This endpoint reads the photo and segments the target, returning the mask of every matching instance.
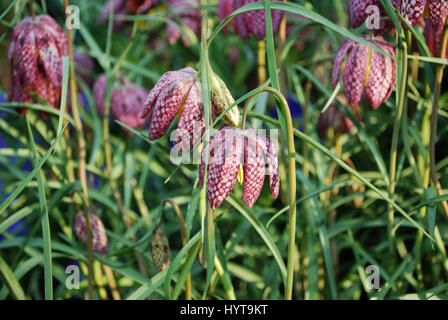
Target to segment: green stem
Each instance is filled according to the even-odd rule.
[[[171,205],[177,216],[181,232],[181,234],[183,246],[186,246],[188,242],[188,237],[184,219],[181,211],[178,205],[173,199],[169,198],[166,198],[161,201],[162,209],[163,210],[166,203],[172,204]],[[191,272],[189,272],[185,283],[185,300],[191,300],[192,296],[191,293]],[[186,256],[188,256],[188,250],[185,255]]]
[[[242,128],[244,131],[248,111],[251,101],[259,94],[266,91],[275,95],[280,101],[279,107],[280,105],[286,117],[286,121],[288,140],[289,177],[289,204],[290,208],[289,215],[289,233],[288,250],[287,273],[287,278],[285,292],[285,299],[290,300],[292,299],[293,284],[294,266],[295,239],[296,233],[296,175],[295,154],[296,154],[294,142],[294,135],[293,131],[294,129],[290,110],[286,99],[280,91],[271,87],[264,87],[247,101],[243,113]]]
[[[87,234],[88,242],[87,240],[88,258],[88,299],[93,300],[93,259],[92,236],[92,232],[90,219],[88,191],[86,169],[86,144],[81,120],[78,108],[78,95],[75,77],[75,66],[73,51],[73,42],[72,31],[69,27],[67,30],[68,50],[70,61],[70,81],[71,105],[78,141],[79,165],[79,178],[82,188],[82,198],[84,205],[84,211],[87,227]],[[69,6],[69,0],[64,0],[64,5],[66,13],[66,17],[69,18],[70,14],[69,10],[67,10]]]
[[[445,65],[439,63],[436,73],[435,78],[434,97],[431,118],[430,150],[430,167],[431,177],[434,185],[437,191],[438,196],[443,196],[443,191],[441,185],[438,179],[436,167],[436,161],[435,148],[437,136],[437,123],[439,104],[440,95],[443,76]],[[443,58],[446,56],[446,52],[448,41],[448,28],[446,28],[443,34],[440,57]],[[444,210],[446,216],[448,219],[448,205],[446,201],[442,201],[442,206]]]
[[[396,183],[395,179],[396,179],[397,152],[399,132],[400,132],[400,126],[404,108],[404,104],[406,97],[406,86],[408,70],[408,60],[407,45],[403,40],[402,45],[402,65],[401,84],[398,103],[395,117],[392,140],[390,158],[390,164],[389,175],[390,181],[388,193],[390,198],[392,198],[395,191]],[[388,215],[388,231],[389,249],[392,256],[394,256],[394,233],[393,229],[394,223],[394,210],[392,206],[389,206]]]

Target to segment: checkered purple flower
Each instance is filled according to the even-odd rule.
[[[149,140],[156,140],[162,137],[167,131],[177,114],[179,119],[175,136],[175,147],[177,151],[184,152],[196,148],[201,141],[205,128],[205,121],[203,113],[202,92],[202,85],[197,73],[194,69],[188,67],[176,71],[172,71],[165,73],[150,92],[144,106],[144,110],[141,116],[148,117],[149,124]],[[228,95],[222,96],[221,92],[217,93],[213,86],[212,91],[212,119],[215,115],[215,111],[223,112],[221,110],[224,105],[229,106],[233,103],[230,99]],[[236,106],[226,115],[230,120],[236,120],[232,116],[239,118],[239,113]],[[231,94],[227,90],[225,93]]]
[[[53,107],[58,108],[60,103],[62,76],[62,56],[67,55],[67,39],[64,33],[57,23],[49,16],[45,15],[41,15],[34,18],[28,17],[24,18],[13,30],[12,36],[13,40],[9,48],[8,57],[11,72],[10,77],[10,88],[8,97],[8,101],[25,102],[39,101],[38,97],[42,98],[48,102]],[[23,115],[26,109],[22,110]]]
[[[243,183],[243,201],[248,207],[252,207],[260,195],[264,182],[266,172],[265,163],[267,163],[270,180],[270,186],[272,197],[277,198],[279,191],[279,178],[278,155],[277,147],[273,141],[268,137],[258,134],[252,129],[243,130],[225,125],[211,137],[210,142],[202,151],[199,173],[200,180],[199,185],[202,189],[204,182],[204,177],[206,162],[206,158],[208,153],[208,183],[207,190],[209,203],[212,209],[218,208],[231,192],[235,186],[240,168],[242,165]]]
[[[334,89],[339,81],[340,72],[343,72],[343,83],[348,103],[353,107],[356,112],[360,102],[365,95],[373,109],[376,109],[389,98],[394,88],[396,80],[396,68],[394,60],[387,56],[382,54],[375,50],[351,40],[346,40],[341,46],[337,53],[334,61],[332,79]],[[375,40],[364,39],[393,56],[395,56],[395,50],[392,45],[379,38]]]
[[[101,220],[98,216],[94,214],[90,214],[90,223],[92,231],[92,243],[93,251],[100,254],[108,254],[108,240],[104,225]],[[74,225],[74,232],[77,237],[80,241],[86,245],[88,240],[87,229],[87,225],[85,217],[81,211],[76,214]]]
[[[231,23],[237,33],[243,37],[247,42],[252,34],[256,39],[261,40],[266,36],[265,10],[258,10],[256,11],[252,11],[241,14],[235,17],[234,22]],[[255,2],[255,0],[219,0],[218,5],[218,17],[222,20],[234,11],[247,4]],[[283,16],[283,12],[278,10],[272,10],[272,21],[274,34],[278,33],[280,22]],[[276,2],[281,0],[272,0]]]

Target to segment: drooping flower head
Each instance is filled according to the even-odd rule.
[[[149,140],[155,140],[161,138],[166,132],[177,114],[179,117],[175,140],[175,148],[179,151],[188,151],[197,147],[200,142],[205,129],[205,123],[202,98],[202,85],[197,73],[194,69],[188,67],[176,71],[172,71],[165,73],[150,92],[144,106],[144,110],[141,116],[148,117],[149,124]],[[212,117],[214,116],[215,110],[221,113],[222,108],[230,106],[234,101],[230,99],[228,90],[221,92],[216,92],[215,86],[212,86]],[[239,113],[237,107],[235,107],[225,115],[226,119],[234,125],[237,125],[239,120]]]
[[[148,95],[148,91],[137,84],[128,83],[113,89],[111,99],[111,109],[113,117],[117,120],[134,129],[139,129],[143,128],[147,120],[139,117],[143,109],[143,105]],[[127,133],[131,136],[135,134],[124,128]]]
[[[371,48],[351,40],[346,40],[342,44],[336,55],[333,67],[332,81],[334,89],[339,81],[341,70],[343,74],[343,83],[348,103],[353,107],[356,113],[359,104],[365,95],[373,109],[376,109],[389,98],[394,88],[396,80],[396,72],[395,61],[389,57]],[[392,45],[379,38],[376,40],[371,40],[364,38],[373,45],[381,49],[393,57],[395,56],[395,50]]]
[[[199,6],[199,0],[168,0],[168,4],[171,10],[177,10],[175,15],[171,14],[169,15],[170,19],[176,20],[175,19],[176,14],[188,28],[194,33],[199,36],[201,32],[201,23],[202,17],[201,13],[198,8]],[[177,26],[170,23],[167,26],[168,41],[173,45],[181,36],[184,45],[188,47],[190,43],[187,37],[183,35]]]
[[[431,0],[428,5],[429,16],[426,20],[424,34],[429,47],[435,57],[439,57],[441,53],[441,45],[444,28],[447,22],[448,14],[448,1],[442,0]],[[448,50],[447,52],[447,58],[448,56]]]
[[[206,158],[208,153],[208,183],[207,188],[208,200],[212,209],[219,207],[233,189],[236,183],[240,166],[242,166],[243,176],[243,201],[248,207],[252,207],[258,198],[262,189],[266,172],[266,162],[270,179],[270,186],[272,197],[277,198],[279,191],[279,174],[277,146],[270,138],[256,133],[253,129],[242,130],[231,126],[224,126],[212,135],[209,145],[203,149],[199,171],[200,180],[199,185],[201,189],[203,185],[206,163]]]
[[[247,41],[252,34],[256,39],[261,40],[266,36],[265,10],[258,10],[256,11],[252,11],[241,14],[235,17],[234,22],[231,23],[237,33],[243,37]],[[218,7],[218,16],[221,21],[234,11],[249,3],[255,2],[255,0],[219,0]],[[272,10],[272,22],[274,34],[278,32],[279,27],[283,12],[279,10]],[[281,0],[272,0],[276,2]]]
[[[338,108],[336,104],[332,104],[325,112],[321,113],[318,122],[318,133],[322,138],[326,133],[329,128],[332,128],[336,134],[343,134],[349,132],[354,126],[352,121],[342,113],[342,111]],[[338,100],[342,101],[347,100],[346,97],[341,94],[338,96]]]
[[[8,57],[10,69],[10,89],[8,97],[8,101],[24,102],[26,103],[34,101],[38,102],[38,97],[42,98],[55,108],[59,108],[61,94],[62,74],[62,56],[67,55],[67,39],[64,33],[57,23],[49,16],[45,15],[41,15],[34,18],[28,17],[23,19],[13,30],[13,40],[9,48]]]
[[[363,24],[370,16],[374,14],[373,6],[378,8],[380,17],[379,28],[374,30],[376,34],[380,34],[388,30],[393,27],[393,23],[389,19],[385,10],[380,0],[350,0],[349,5],[350,22],[352,27],[356,28]],[[391,0],[392,4],[409,23],[413,26],[415,26],[423,15],[427,2],[427,0]],[[430,1],[441,1],[439,0],[428,0]]]
[[[104,254],[108,254],[108,240],[104,225],[101,220],[98,216],[94,214],[90,214],[89,218],[91,227],[92,235],[92,243],[93,251],[97,253]],[[76,214],[74,225],[74,232],[78,239],[87,246],[88,241],[87,226],[86,220],[84,215],[81,211]]]
[[[121,122],[134,129],[142,129],[146,123],[147,119],[140,118],[145,100],[148,95],[148,91],[140,86],[132,83],[125,76],[118,75],[111,87],[111,96],[110,107],[113,118]],[[98,113],[102,117],[104,117],[107,79],[105,74],[101,74],[95,82],[93,89],[93,94]],[[124,129],[128,134],[133,135],[133,133],[124,128]]]

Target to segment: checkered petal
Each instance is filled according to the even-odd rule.
[[[372,5],[376,5],[379,6],[379,1],[377,0],[350,0],[349,5],[349,12],[351,27],[356,28],[360,26],[364,23],[368,16],[366,11],[368,7]]]
[[[359,45],[353,48],[349,54],[347,59],[343,77],[344,86],[346,95],[351,106],[356,108],[359,104],[364,94],[364,88],[366,80],[366,76],[368,63],[369,51],[370,49],[367,47]]]
[[[441,29],[443,29],[447,21],[448,13],[448,1],[446,0],[429,0],[428,6],[429,16],[434,32],[438,32]]]
[[[92,233],[92,243],[93,251],[97,253],[104,254],[108,254],[108,240],[104,225],[101,220],[98,216],[94,214],[90,214],[90,222]],[[84,214],[80,212],[78,212],[75,218],[74,227],[74,232],[78,239],[87,246],[88,241],[87,226],[86,220]]]
[[[198,146],[201,141],[202,135],[205,129],[205,123],[202,110],[203,108],[200,89],[199,88],[199,83],[195,82],[190,89],[188,96],[183,107],[181,116],[180,116],[176,132],[176,144],[175,146],[176,150],[184,152],[194,149]]]
[[[243,184],[243,202],[251,209],[259,196],[263,187],[265,176],[265,161],[263,153],[257,139],[253,139],[254,135],[245,137],[244,145]]]
[[[342,44],[340,48],[336,54],[335,59],[333,64],[332,77],[332,82],[333,88],[335,88],[339,80],[339,75],[340,77],[342,63],[348,51],[357,43],[351,40],[347,40],[342,43]]]
[[[176,71],[170,71],[165,73],[159,80],[150,92],[144,104],[144,108],[141,116],[142,118],[151,117],[152,110],[158,98],[162,91],[166,91],[172,84],[182,80],[188,77],[194,77],[197,75],[197,71],[189,67],[187,67]]]
[[[143,127],[146,121],[139,117],[142,111],[143,103],[148,93],[145,89],[135,84],[127,84],[113,91],[111,99],[111,108],[114,118],[130,127],[134,129],[139,129]],[[124,128],[125,132],[131,136],[135,135],[132,132]]]
[[[166,91],[162,91],[158,98],[151,115],[151,121],[149,131],[149,140],[155,140],[161,138],[166,132],[178,111],[182,106],[195,80],[190,79],[176,83],[172,83]]]
[[[96,107],[99,115],[102,117],[104,116],[105,107],[105,103],[106,83],[106,76],[105,74],[101,74],[97,79],[94,84],[93,89],[93,95]]]
[[[220,21],[224,20],[227,17],[235,10],[234,7],[234,0],[219,0],[218,3],[217,14]],[[237,32],[237,28],[235,18],[234,18],[230,21],[230,24]],[[224,28],[225,31],[229,30],[227,24]]]
[[[404,18],[406,18],[409,23],[413,26],[415,26],[423,15],[426,5],[426,0],[402,0],[401,2],[401,6],[400,11]]]
[[[60,86],[62,79],[62,58],[59,52],[56,42],[53,38],[48,35],[49,34],[45,32],[43,33],[36,34],[36,44],[39,54],[39,62],[43,67],[50,82]]]
[[[391,59],[372,49],[372,54],[370,62],[370,67],[368,77],[368,81],[366,89],[366,94],[369,101],[373,109],[376,109],[383,103],[387,100],[393,80],[393,73],[392,69],[393,67]]]
[[[262,137],[266,144],[266,152],[265,154],[268,167],[268,171],[270,178],[270,186],[271,194],[274,199],[278,197],[279,191],[280,182],[279,175],[278,152],[276,144],[268,137]]]
[[[25,83],[31,84],[36,80],[38,72],[38,61],[37,59],[38,55],[36,45],[36,38],[35,40],[36,32],[41,28],[32,25],[26,21],[29,21],[26,19],[14,28],[13,35],[13,40],[14,54],[17,60],[17,71],[21,74],[23,79]]]
[[[235,185],[240,165],[242,161],[243,142],[240,135],[235,132],[239,129],[231,131],[227,130],[223,141],[216,152],[211,159],[209,167],[208,182],[208,198],[211,208],[215,209],[220,206],[233,189]]]

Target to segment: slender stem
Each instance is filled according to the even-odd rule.
[[[74,64],[75,64],[73,52],[73,40],[71,27],[67,29],[68,47],[68,51],[70,59],[70,80],[71,106],[74,120],[74,124],[77,135],[78,141],[79,165],[79,178],[82,188],[82,198],[84,205],[84,209],[83,211],[85,216],[87,227],[88,245],[87,243],[88,253],[88,299],[93,300],[93,260],[92,237],[92,232],[90,219],[86,169],[86,145],[84,136],[83,127],[79,113],[78,106],[78,100],[77,87],[75,77],[75,69]],[[69,18],[70,14],[68,9],[69,5],[69,0],[64,0],[64,5],[66,13],[66,17]]]
[[[120,294],[117,288],[117,286],[114,275],[112,270],[109,266],[105,265],[103,265],[103,269],[105,273],[106,277],[108,281],[108,284],[111,290],[113,300],[121,300]]]
[[[286,121],[288,140],[289,178],[289,204],[290,208],[289,215],[289,233],[288,250],[287,273],[287,278],[285,292],[285,299],[290,300],[292,299],[293,284],[294,266],[295,239],[296,233],[296,175],[295,154],[296,154],[294,142],[293,125],[291,114],[287,101],[280,91],[271,87],[264,87],[246,102],[243,113],[242,128],[244,131],[248,110],[252,101],[259,93],[267,91],[275,95],[280,101],[280,105],[286,117]]]
[[[431,119],[430,149],[430,166],[431,178],[439,196],[443,196],[443,191],[437,175],[436,164],[436,157],[435,150],[437,135],[437,123],[439,104],[440,95],[443,76],[445,65],[439,64],[436,71],[435,80],[434,95]],[[448,28],[446,28],[443,34],[440,57],[443,58],[446,56],[446,52],[448,41]],[[446,216],[448,219],[448,206],[447,201],[442,201],[442,206]]]
[[[263,40],[258,41],[258,80],[259,86],[263,86],[266,81],[266,42],[263,38]]]
[[[397,151],[401,120],[403,113],[406,96],[406,88],[408,69],[408,60],[407,45],[403,40],[402,45],[402,53],[403,51],[402,64],[401,85],[399,95],[397,108],[395,118],[392,139],[390,157],[390,164],[389,173],[390,181],[388,193],[390,198],[392,198],[395,191],[396,183],[395,179],[396,179]],[[389,249],[392,256],[394,256],[394,236],[393,232],[394,220],[394,210],[392,206],[389,206],[388,213],[388,231]]]
[[[188,242],[188,237],[184,220],[182,213],[178,205],[173,199],[169,198],[166,198],[161,201],[162,209],[166,203],[170,203],[173,208],[177,216],[179,223],[181,232],[183,247],[184,245],[185,247]],[[187,300],[191,300],[191,272],[189,272],[185,283],[185,299]],[[188,256],[188,250],[185,255]]]
[[[33,20],[37,19],[36,18],[36,16],[33,4],[33,0],[28,0],[29,6]]]

